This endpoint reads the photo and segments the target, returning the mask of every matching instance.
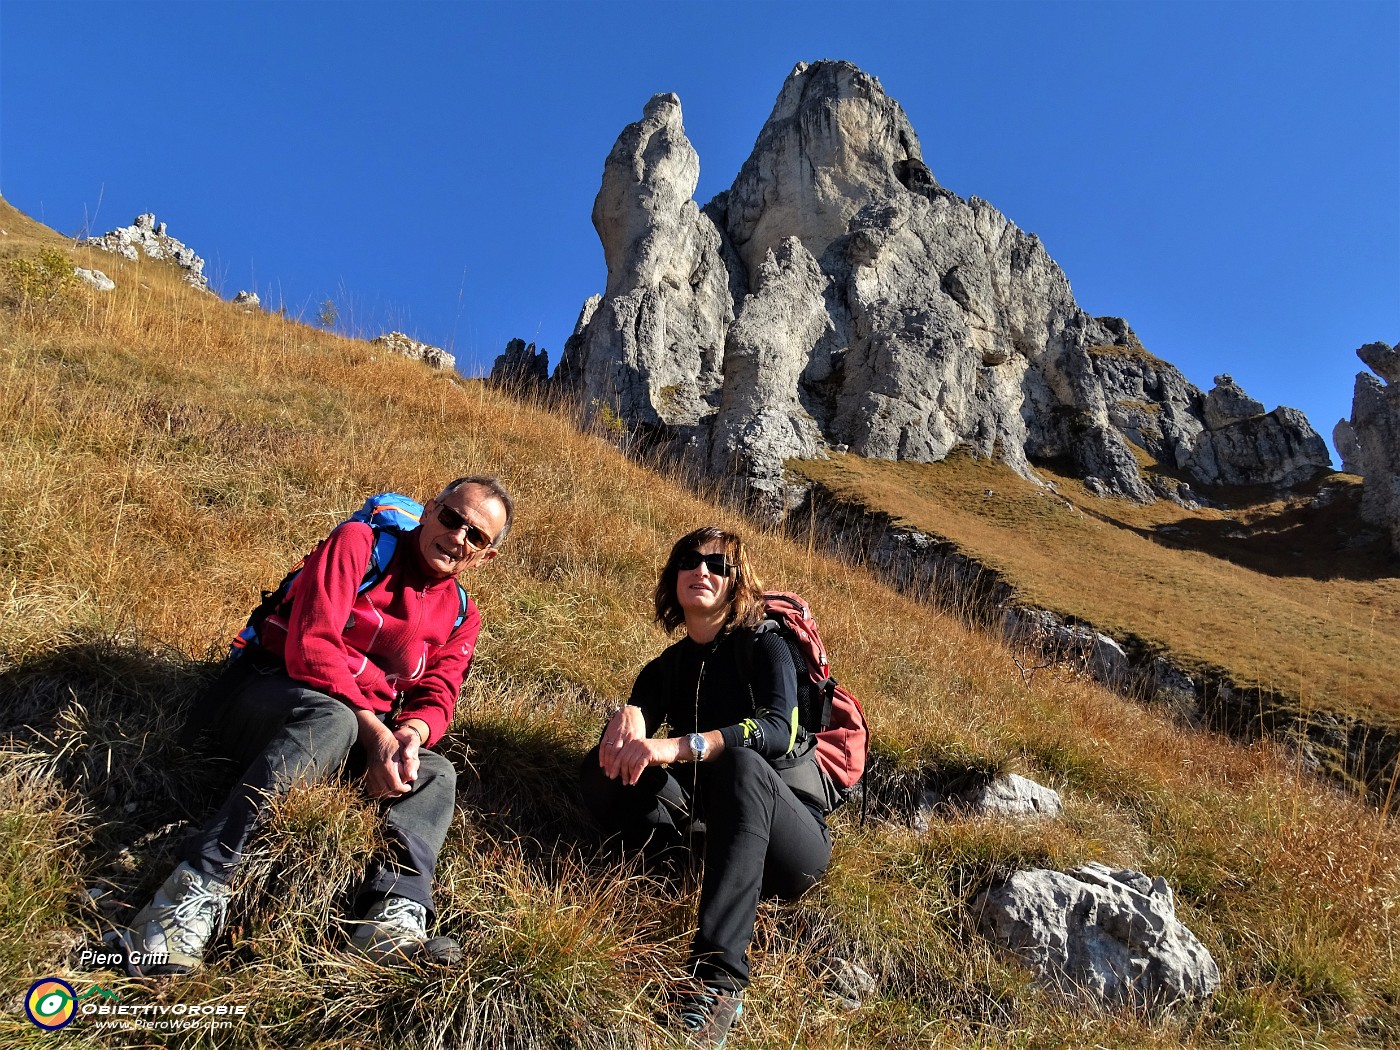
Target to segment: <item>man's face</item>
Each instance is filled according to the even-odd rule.
[[[489,490],[471,485],[464,485],[440,497],[429,500],[425,506],[420,529],[420,551],[429,571],[440,577],[454,576],[466,567],[479,567],[494,558],[500,552],[492,546],[477,546],[496,538],[505,524],[505,508]]]

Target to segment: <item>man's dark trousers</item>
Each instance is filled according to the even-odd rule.
[[[350,706],[290,678],[282,669],[236,668],[224,698],[211,706],[209,736],[216,751],[247,769],[215,816],[185,844],[184,859],[198,870],[227,879],[243,854],[250,835],[267,814],[270,801],[282,797],[293,784],[318,782],[340,773],[353,778],[364,772],[366,755],[356,743],[360,727]],[[405,897],[422,904],[434,916],[431,887],[436,861],[454,813],[456,772],[449,761],[432,751],[419,750],[420,767],[411,793],[381,802],[391,850],[389,858],[374,860],[354,902],[357,915],[388,894]]]

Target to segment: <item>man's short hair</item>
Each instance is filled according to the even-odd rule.
[[[494,475],[472,475],[456,479],[447,484],[437,497],[439,501],[450,493],[463,486],[472,486],[487,490],[491,496],[501,503],[505,511],[505,522],[499,533],[492,541],[491,547],[499,547],[506,537],[512,525],[514,512],[514,504],[512,498],[499,478]]]

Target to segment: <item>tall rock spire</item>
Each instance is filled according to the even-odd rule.
[[[606,293],[586,307],[565,350],[558,381],[619,413],[629,424],[675,445],[712,472],[737,478],[775,514],[791,502],[782,463],[840,445],[867,457],[936,461],[958,448],[1001,460],[1031,480],[1038,459],[1071,463],[1093,491],[1147,502],[1161,495],[1189,502],[1192,484],[1295,484],[1329,465],[1325,445],[1293,409],[1238,420],[1225,409],[1249,401],[1237,388],[1207,397],[1171,366],[1146,352],[1124,320],[1090,317],[1075,302],[1068,280],[1039,242],[982,199],[962,199],[934,180],[906,114],[873,77],[846,62],[823,61],[794,68],[732,187],[701,210],[691,198],[699,171],[675,95],[656,95],[608,156],[593,215],[608,265]]]

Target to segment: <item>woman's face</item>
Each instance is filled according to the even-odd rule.
[[[677,578],[677,599],[683,611],[688,617],[693,615],[708,618],[727,610],[733,587],[733,574],[716,574],[702,559],[697,567],[690,569],[680,568]],[[725,544],[720,539],[703,543],[697,550],[701,556],[711,555],[724,556]]]

